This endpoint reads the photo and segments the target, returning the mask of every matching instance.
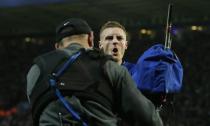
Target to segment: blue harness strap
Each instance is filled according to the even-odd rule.
[[[59,89],[56,87],[57,81],[56,83],[56,79],[60,77],[65,71],[78,57],[78,55],[79,57],[81,53],[80,51],[75,54],[69,57],[69,58],[65,64],[59,69],[57,73],[52,73],[52,74],[54,78],[51,78],[49,81],[49,82],[51,86],[55,91],[55,93],[56,95],[63,104],[64,106],[71,115],[72,115],[73,119],[77,120],[78,121],[82,122],[83,126],[88,126],[86,122],[82,121],[81,117],[79,115],[76,111],[74,111],[72,106],[64,97],[61,93]]]
[[[75,54],[69,57],[70,58],[66,61],[68,62],[64,62],[66,63],[59,69],[57,73],[53,73],[54,75],[53,76],[57,78],[61,76],[69,66],[70,65],[76,60],[81,53],[80,51]]]

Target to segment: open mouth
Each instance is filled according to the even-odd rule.
[[[111,55],[116,56],[118,55],[118,50],[119,49],[115,48],[112,50],[113,54]]]
[[[119,52],[118,51],[117,47],[116,49],[115,47],[112,51],[115,53]]]

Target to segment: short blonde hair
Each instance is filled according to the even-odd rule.
[[[115,27],[120,28],[125,32],[126,36],[127,39],[128,37],[128,35],[126,30],[125,27],[118,22],[116,21],[109,21],[107,22],[101,27],[100,32],[100,36],[101,34],[104,30],[108,28],[112,28]]]

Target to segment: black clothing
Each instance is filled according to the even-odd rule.
[[[117,126],[118,116],[130,124],[131,125],[138,126],[142,125],[147,126],[161,126],[162,122],[157,111],[155,110],[155,106],[148,99],[143,96],[135,86],[134,82],[131,77],[127,70],[123,67],[110,60],[106,60],[106,56],[101,56],[101,52],[97,52],[93,55],[98,54],[98,56],[83,55],[79,56],[77,60],[72,64],[60,79],[63,82],[70,85],[65,88],[59,87],[63,93],[65,97],[73,106],[76,111],[81,115],[83,119],[87,121],[89,126]],[[36,64],[40,70],[40,75],[35,83],[34,82],[35,86],[32,86],[32,93],[28,92],[29,98],[35,94],[40,88],[37,89],[37,85],[46,85],[49,75],[61,66],[65,61],[66,57],[70,56],[79,51],[81,47],[77,44],[73,44],[64,50],[60,50],[61,52],[57,50],[41,56]],[[46,103],[39,113],[40,113],[39,121],[39,125],[44,126],[49,125],[53,125],[60,126],[59,118],[62,114],[62,118],[68,119],[72,117],[65,109],[60,101],[53,98],[47,97],[49,98],[43,101],[52,100]],[[30,102],[35,105],[37,104],[41,101],[32,99]],[[30,73],[34,73],[30,70],[28,79],[30,80]],[[42,97],[41,100],[44,96],[45,95],[37,97],[38,98]],[[85,51],[88,52],[95,52],[93,51]],[[72,95],[77,96],[72,98]],[[55,59],[49,57],[55,57]],[[38,102],[34,104],[34,101]]]

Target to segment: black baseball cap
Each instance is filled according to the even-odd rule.
[[[85,34],[89,34],[92,31],[90,27],[86,21],[78,18],[72,18],[68,19],[63,22],[59,25],[57,26],[56,31],[56,42],[59,42],[65,37],[73,35]]]

